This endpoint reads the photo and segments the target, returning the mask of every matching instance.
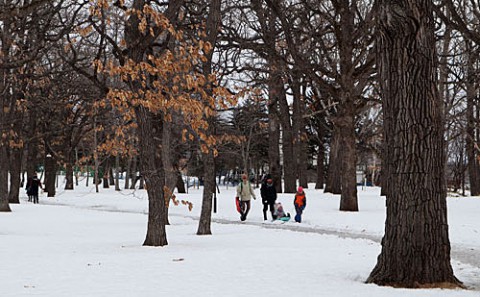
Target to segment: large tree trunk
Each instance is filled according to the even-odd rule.
[[[4,135],[8,135],[10,131],[7,129],[10,125],[8,118],[11,108],[9,97],[10,92],[8,88],[10,77],[8,68],[0,68],[0,212],[10,212],[9,201],[8,182],[9,160],[7,151],[8,139],[4,139]],[[8,59],[10,55],[10,49],[13,43],[12,35],[12,22],[10,17],[1,18],[2,26],[2,31],[0,43],[0,56],[3,59]]]
[[[478,110],[478,104],[476,104],[476,98],[475,83],[476,75],[473,66],[477,57],[472,54],[473,50],[470,42],[466,41],[466,45],[468,58],[467,67],[467,81],[466,85],[467,107],[466,111],[467,115],[466,140],[466,150],[468,161],[468,170],[471,196],[480,196],[480,166],[478,156],[479,156],[478,145],[480,139],[479,134],[479,129],[475,127],[478,120],[475,116]]]
[[[339,135],[341,139],[340,143],[341,143],[342,156],[341,161],[342,166],[341,175],[341,187],[340,210],[343,211],[358,211],[358,204],[356,180],[356,165],[357,161],[356,150],[355,121],[354,108],[352,105],[342,117],[336,120],[335,123],[335,133]]]
[[[334,131],[331,139],[329,157],[327,178],[325,187],[324,192],[327,193],[337,194],[341,194],[342,189],[341,188],[341,175],[342,171],[341,156],[341,140],[339,134],[335,131]]]
[[[157,153],[157,146],[155,142],[156,137],[154,137],[157,129],[162,129],[162,126],[153,128],[152,121],[152,115],[144,106],[139,106],[135,108],[136,117],[138,122],[139,140],[139,145],[141,174],[145,180],[148,195],[149,205],[148,225],[146,237],[143,245],[150,246],[164,246],[168,244],[166,234],[165,222],[166,208],[164,195],[165,177],[161,153]],[[160,125],[162,124],[159,120]]]
[[[103,184],[103,188],[105,189],[110,187],[110,181],[109,183],[110,177],[110,160],[111,159],[107,158],[104,163],[103,169],[104,167],[102,180]]]
[[[8,197],[9,203],[13,203],[17,204],[20,203],[19,198],[21,179],[21,171],[23,156],[23,149],[12,148],[10,151],[10,180],[9,199]]]
[[[269,168],[269,172],[272,176],[277,193],[282,193],[282,176],[280,164],[280,152],[279,148],[280,134],[280,126],[278,120],[277,105],[277,101],[271,94],[275,92],[271,89],[273,88],[270,84],[269,88],[270,98],[268,102],[268,134],[269,136],[268,141],[269,143],[268,148]]]
[[[10,212],[11,210],[9,205],[8,196],[8,162],[7,147],[0,142],[0,212]],[[0,110],[0,116],[3,114]],[[1,119],[0,122],[1,124]]]
[[[437,91],[436,62],[433,10],[431,1],[390,1],[384,0],[379,2],[379,31],[377,38],[379,77],[382,93],[385,128],[387,157],[390,179],[386,200],[386,221],[385,234],[382,241],[382,250],[375,267],[368,278],[367,282],[398,287],[432,287],[449,285],[456,286],[461,284],[454,275],[450,262],[450,245],[448,233],[446,194],[444,175],[443,119],[442,104]]]

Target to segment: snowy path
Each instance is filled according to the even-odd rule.
[[[270,222],[256,222],[248,221],[242,222],[234,220],[212,218],[212,223],[236,225],[244,225],[255,226],[267,229],[287,230],[295,232],[312,233],[323,235],[330,235],[342,238],[370,240],[379,244],[381,243],[381,236],[365,233],[360,233],[349,230],[336,230],[326,229],[321,227],[288,223],[282,224],[283,223],[278,224]],[[480,247],[469,247],[451,243],[451,255],[452,259],[477,268],[480,268],[480,258],[478,255]],[[106,205],[88,206],[76,206],[60,203],[48,203],[45,204],[78,208],[96,211],[101,211],[123,213],[139,213],[146,214],[145,212],[130,210],[122,210],[110,208]],[[192,219],[198,221],[199,217],[188,215],[170,214],[170,216],[175,216]]]
[[[356,233],[351,231],[341,230],[330,230],[317,227],[287,224],[264,223],[252,222],[241,222],[222,219],[212,219],[213,222],[223,224],[245,224],[254,226],[258,226],[263,228],[287,230],[297,232],[312,233],[324,235],[330,235],[337,236],[341,238],[360,239],[370,240],[380,244],[383,237],[365,233]],[[473,247],[467,247],[451,243],[451,255],[452,259],[480,268],[480,258],[478,255],[480,248],[476,249]]]

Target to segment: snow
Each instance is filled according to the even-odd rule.
[[[480,296],[480,260],[477,254],[480,249],[479,198],[448,198],[450,237],[452,248],[452,265],[458,278],[467,286],[468,290],[434,289],[409,290],[384,287],[364,283],[374,266],[381,249],[380,240],[383,233],[385,217],[385,199],[379,195],[379,188],[358,188],[360,212],[354,213],[339,212],[339,195],[324,194],[321,190],[306,189],[307,204],[301,225],[292,221],[285,223],[263,221],[262,206],[260,199],[252,201],[252,208],[246,222],[241,222],[234,206],[234,188],[221,186],[217,195],[218,209],[213,215],[212,236],[196,236],[201,206],[202,189],[190,188],[188,194],[177,194],[178,199],[191,201],[194,206],[190,213],[185,205],[170,207],[170,225],[167,230],[169,245],[165,247],[142,247],[146,231],[148,204],[145,190],[125,190],[115,192],[113,187],[96,193],[93,186],[86,188],[82,183],[73,192],[59,189],[55,198],[40,197],[40,204],[35,205],[28,202],[22,190],[21,205],[11,205],[12,213],[0,213],[0,296],[12,297],[21,296],[90,296],[243,296],[372,296]],[[293,213],[293,194],[278,194],[286,211]]]

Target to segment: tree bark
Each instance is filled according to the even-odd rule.
[[[10,180],[9,199],[8,197],[9,203],[13,203],[18,204],[20,203],[19,198],[21,178],[21,171],[23,156],[23,149],[15,148],[10,148]]]
[[[185,194],[186,192],[186,190],[184,180],[183,180],[181,171],[177,168],[177,172],[176,176],[177,178],[176,184],[177,192],[180,193]]]
[[[216,180],[215,179],[216,175],[215,168],[214,151],[215,147],[209,147],[209,151],[203,153],[204,181],[204,185],[202,201],[202,207],[197,234],[198,235],[211,235],[212,197],[215,191]],[[218,34],[221,23],[221,0],[211,0],[206,25],[207,32],[206,41],[215,47]],[[206,60],[202,68],[203,74],[205,77],[209,77],[212,72],[212,64],[213,50],[206,54]],[[206,137],[215,136],[215,117],[205,118],[208,122],[208,127],[206,130]],[[213,96],[213,90],[208,87],[207,92],[208,96]],[[215,108],[215,106],[208,106],[208,103],[204,108]]]
[[[0,212],[11,212],[11,209],[9,205],[8,196],[8,161],[7,149],[5,145],[0,142]],[[2,111],[0,111],[0,115],[2,115]],[[1,124],[1,119],[0,122]]]
[[[297,189],[296,188],[296,158],[294,158],[293,151],[294,140],[293,139],[293,128],[291,124],[291,120],[290,109],[287,101],[285,89],[279,72],[277,75],[276,82],[277,80],[276,89],[277,89],[280,114],[280,124],[282,128],[282,148],[283,158],[284,192],[287,193],[295,193]]]
[[[138,164],[138,158],[137,156],[133,156],[131,173],[130,177],[131,181],[131,184],[130,189],[135,189],[136,184],[137,180]]]
[[[325,168],[324,164],[325,156],[325,150],[323,144],[324,143],[320,143],[318,147],[317,154],[317,168],[316,173],[317,173],[315,189],[324,189],[324,188],[325,172],[324,174]]]
[[[150,246],[164,246],[168,244],[166,234],[165,222],[166,208],[164,195],[165,177],[161,153],[157,152],[157,145],[154,137],[156,129],[162,129],[161,125],[154,128],[152,124],[152,115],[144,106],[139,106],[135,108],[136,117],[138,121],[140,162],[141,172],[146,184],[149,202],[149,209],[147,233],[143,245]]]
[[[325,175],[325,147],[324,140],[325,128],[323,122],[323,117],[321,122],[320,120],[319,123],[317,127],[318,141],[317,160],[317,177],[316,182],[315,189],[324,189]]]
[[[74,179],[73,164],[73,160],[71,157],[67,156],[65,162],[66,160],[65,167],[65,180],[66,178],[65,190],[73,190],[74,188]]]
[[[212,197],[215,190],[215,168],[213,152],[209,152],[208,154],[203,154],[204,162],[204,187],[202,201],[202,206],[197,235],[212,235],[211,228],[212,201]]]
[[[130,184],[130,180],[132,172],[131,168],[132,162],[132,157],[128,156],[128,159],[126,167],[126,173],[124,178],[125,182],[124,185],[124,189],[129,189]]]
[[[280,164],[280,152],[279,148],[280,136],[280,126],[278,120],[277,103],[276,98],[272,96],[274,92],[273,87],[270,83],[269,88],[269,92],[270,94],[268,104],[268,144],[269,172],[272,176],[277,193],[282,193],[282,176]]]
[[[342,169],[341,158],[340,153],[341,155],[341,142],[340,137],[336,131],[334,131],[331,139],[329,157],[328,162],[328,170],[325,188],[324,193],[341,194],[341,175]]]
[[[427,0],[417,1],[406,0],[400,1],[381,0],[379,6],[377,43],[379,75],[383,101],[387,156],[390,179],[386,200],[387,217],[381,252],[377,263],[366,282],[399,287],[436,287],[450,285],[454,287],[462,284],[454,275],[450,262],[450,245],[448,233],[446,194],[444,175],[443,117],[442,102],[438,94],[436,70],[437,57],[435,51],[434,23],[432,7],[433,3]]]
[[[305,128],[306,126],[305,120],[303,116],[305,113],[305,104],[304,97],[302,93],[301,74],[296,71],[292,80],[291,87],[293,95],[293,135],[294,155],[296,163],[296,173],[298,177],[299,185],[304,188],[308,188],[308,165],[307,146],[308,142]]]
[[[342,153],[341,164],[341,187],[340,210],[343,211],[358,211],[358,204],[356,180],[356,166],[357,162],[356,147],[355,122],[355,109],[352,105],[349,110],[347,109],[346,113],[340,118],[335,121],[335,133],[339,135],[341,139],[340,141]]]
[[[45,171],[44,186],[45,190],[47,193],[47,197],[54,197],[56,192],[56,185],[55,187],[56,179],[56,173],[57,167],[56,160],[52,152],[49,147],[48,142],[49,141],[45,141],[46,145],[45,146],[45,160],[44,158],[45,166]]]
[[[475,118],[476,111],[478,110],[478,104],[475,103],[476,101],[475,82],[476,76],[473,66],[476,58],[472,53],[473,49],[469,41],[466,41],[466,46],[468,58],[467,67],[466,97],[467,101],[467,107],[466,111],[467,115],[466,140],[466,150],[468,162],[468,172],[470,184],[470,191],[471,196],[480,196],[480,170],[478,144],[479,140],[478,133],[478,128],[476,128],[476,122],[479,120]]]

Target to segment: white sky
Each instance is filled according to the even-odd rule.
[[[96,193],[93,187],[86,188],[82,185],[70,193],[59,189],[56,198],[46,198],[44,193],[38,205],[28,203],[22,189],[21,205],[11,205],[13,213],[0,213],[0,292],[2,297],[25,296],[65,297],[98,296],[196,296],[340,296],[396,297],[401,296],[480,296],[480,219],[480,200],[476,198],[449,198],[449,219],[452,248],[452,263],[456,276],[468,286],[470,290],[409,290],[384,287],[363,283],[377,262],[385,217],[385,201],[379,194],[379,188],[359,189],[359,213],[339,213],[339,197],[307,188],[307,205],[302,224],[295,223],[263,222],[260,199],[253,201],[251,212],[246,222],[241,223],[234,207],[234,189],[221,186],[218,196],[218,213],[213,215],[212,236],[196,236],[202,189],[189,189],[189,194],[177,196],[195,203],[191,213],[185,206],[172,206],[168,234],[169,245],[162,248],[142,247],[146,229],[148,204],[143,190],[115,192],[113,188]],[[293,213],[293,194],[280,194],[279,199],[287,212]]]

